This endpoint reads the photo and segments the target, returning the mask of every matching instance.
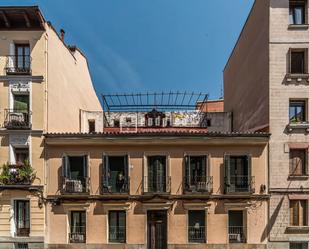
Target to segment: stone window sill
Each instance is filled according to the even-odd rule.
[[[288,179],[291,180],[308,180],[309,179],[309,175],[289,175]]]
[[[288,126],[287,127],[289,132],[293,132],[293,130],[307,130],[305,131],[309,132],[309,122],[304,122],[300,123],[292,123],[288,124]]]
[[[309,86],[309,74],[292,74],[288,73],[287,75],[286,73],[285,82],[287,84],[308,84]]]
[[[309,24],[290,24],[288,27],[288,29],[293,30],[305,30],[309,28]]]
[[[305,233],[309,232],[309,226],[290,226],[286,228],[286,231],[292,233]]]

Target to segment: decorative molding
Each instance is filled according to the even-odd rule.
[[[103,202],[102,205],[104,209],[105,212],[111,210],[126,210],[126,211],[131,209],[132,203],[126,202],[119,202],[109,203]]]
[[[63,207],[66,212],[70,211],[81,210],[86,210],[84,211],[88,212],[90,207],[90,203],[88,202],[84,202],[86,203],[62,203]]]
[[[3,75],[5,76],[0,76],[0,81],[4,82],[5,81],[9,81],[7,82],[14,81],[20,81],[22,80],[32,82],[38,83],[42,83],[44,81],[44,77],[42,76],[28,76],[22,75],[24,76],[10,75]]]
[[[173,207],[174,202],[170,201],[166,201],[168,202],[159,202],[161,203],[155,202],[149,203],[145,203],[141,204],[143,205],[143,210],[147,211],[148,210],[167,210],[171,209],[172,205]]]
[[[210,208],[211,204],[206,202],[189,202],[185,203],[184,201],[183,205],[185,209],[190,210],[205,209],[206,209]]]
[[[248,202],[242,202],[240,203],[224,203],[224,205],[225,211],[232,210],[244,210],[249,208],[251,204]]]
[[[29,140],[29,135],[20,134],[16,135],[17,134],[10,134],[9,139],[9,141],[10,145],[15,146],[29,146],[30,138]]]

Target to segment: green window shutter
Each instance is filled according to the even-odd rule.
[[[63,156],[62,159],[62,176],[68,178],[70,177],[70,172],[69,161],[68,156]]]
[[[227,193],[227,189],[230,185],[230,155],[226,155],[224,156],[224,160],[225,176],[225,190]]]
[[[108,157],[107,155],[103,155],[103,187],[106,188],[108,187],[109,183],[109,174],[110,176],[109,167],[109,162]]]
[[[86,155],[84,156],[83,157],[83,175],[84,177],[88,177],[88,156]]]
[[[188,156],[185,156],[185,184],[188,186],[190,182],[190,156],[186,155]]]

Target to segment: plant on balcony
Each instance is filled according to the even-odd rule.
[[[8,163],[4,164],[3,163],[2,170],[0,176],[0,184],[3,185],[27,185],[32,183],[36,177],[36,174],[28,161],[26,161],[22,164],[18,164],[14,165]]]

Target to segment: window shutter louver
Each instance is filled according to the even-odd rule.
[[[224,156],[224,160],[225,176],[225,191],[227,191],[227,189],[230,185],[230,155],[226,155]]]
[[[104,188],[107,188],[109,184],[109,166],[108,157],[107,155],[103,155],[103,184]]]

